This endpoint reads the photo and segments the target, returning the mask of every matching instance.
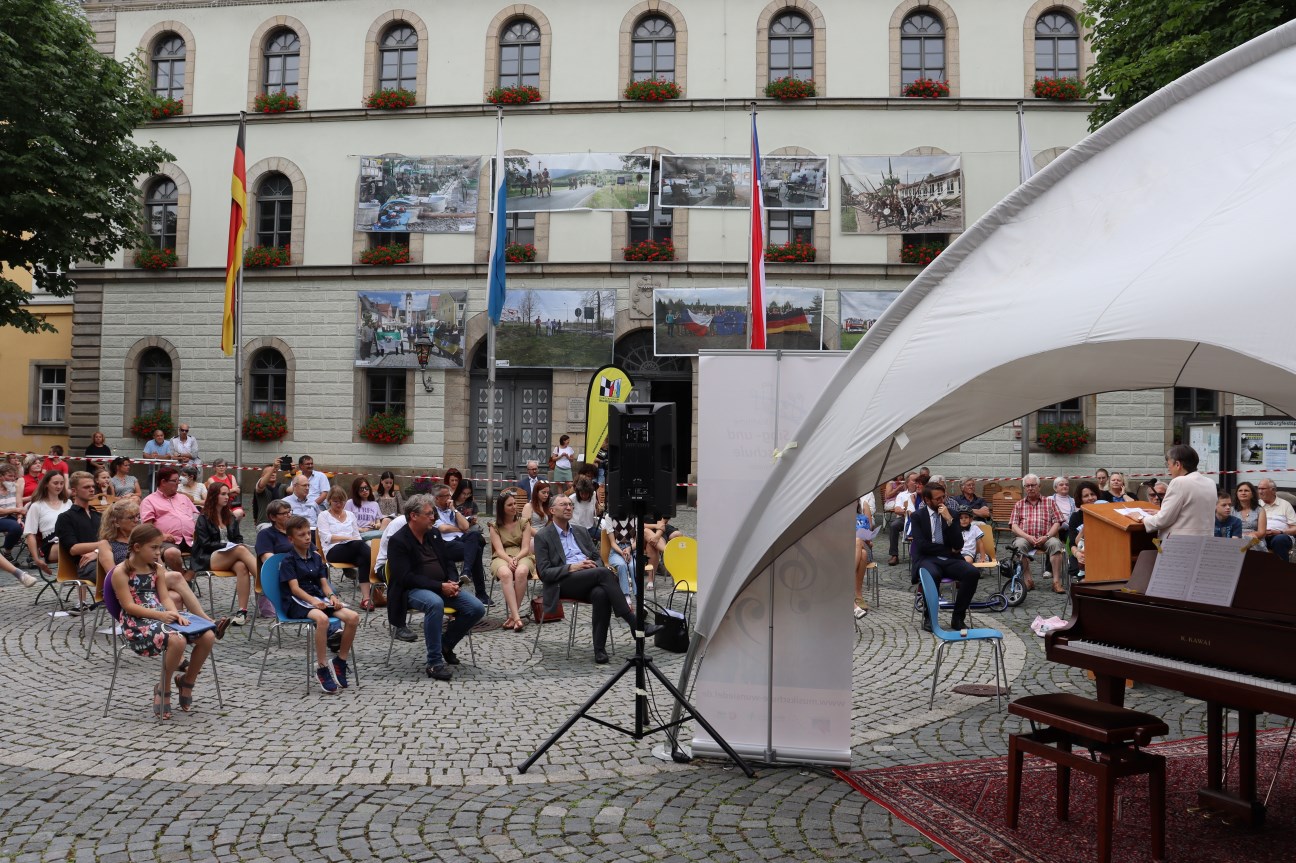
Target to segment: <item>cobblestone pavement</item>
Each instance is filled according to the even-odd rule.
[[[47,632],[49,601],[33,609],[33,592],[14,584],[0,587],[0,710],[12,718],[0,730],[0,861],[350,860],[541,861],[950,860],[949,855],[829,774],[804,768],[762,768],[753,781],[721,761],[679,765],[652,757],[661,736],[636,743],[591,723],[581,722],[524,776],[515,769],[604,678],[608,670],[591,662],[587,624],[580,624],[571,658],[566,657],[567,623],[544,626],[538,651],[532,655],[533,627],[518,635],[497,629],[474,636],[478,668],[465,661],[449,685],[422,676],[422,644],[396,644],[390,666],[383,661],[388,642],[382,619],[369,619],[357,639],[358,685],[334,698],[306,688],[302,645],[292,637],[270,649],[262,685],[256,686],[265,640],[234,629],[217,648],[225,709],[218,709],[209,674],[200,678],[194,712],[155,724],[147,704],[158,662],[125,655],[109,715],[100,719],[112,663],[102,635],[88,660],[76,620],[58,619]],[[910,622],[911,598],[902,568],[883,566],[882,601],[860,624],[855,645],[853,735],[856,768],[1002,755],[1017,721],[996,710],[995,702],[950,693],[955,682],[992,680],[989,650],[955,650],[931,711],[926,708],[934,643]],[[1030,620],[1062,611],[1060,597],[1036,590],[1021,608],[977,620],[1004,630],[1013,694],[1086,689],[1082,673],[1044,661],[1042,640],[1029,633]],[[1204,732],[1203,706],[1174,693],[1138,687],[1128,703],[1166,718],[1173,739]],[[628,684],[599,705],[599,716],[624,722],[632,716]],[[652,650],[666,674],[677,677],[682,658]],[[227,603],[231,585],[217,584],[217,605]],[[614,622],[622,654],[628,649],[625,627]],[[677,520],[688,531],[692,513]]]

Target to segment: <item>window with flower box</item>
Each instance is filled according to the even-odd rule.
[[[388,28],[381,40],[379,48],[379,72],[378,89],[401,89],[417,93],[418,37],[414,28],[400,21]]]
[[[632,38],[631,81],[675,81],[675,59],[676,33],[673,24],[664,16],[650,15],[641,19],[636,26]]]
[[[163,33],[155,42],[151,54],[151,78],[153,96],[161,99],[183,100],[185,93],[186,57],[186,45],[184,39],[175,32]]]
[[[287,416],[287,389],[288,365],[282,354],[274,348],[263,348],[254,355],[250,367],[251,400],[249,406],[251,414],[275,412]]]
[[[179,194],[177,184],[168,177],[163,176],[155,179],[148,187],[145,199],[145,220],[149,237],[154,247],[161,249],[172,249],[176,247],[177,235]]]
[[[1079,78],[1079,32],[1076,22],[1070,15],[1054,10],[1039,17],[1035,29],[1035,76],[1037,80],[1043,78]]]
[[[500,46],[498,86],[503,88],[526,86],[540,87],[541,32],[538,26],[528,18],[519,18],[508,24],[501,33]]]
[[[536,222],[534,213],[508,213],[506,217],[506,244],[526,245],[535,243],[535,232]]]
[[[295,32],[287,28],[282,28],[271,33],[266,42],[263,55],[264,63],[264,79],[262,83],[262,92],[266,94],[281,93],[295,96],[298,92],[300,71],[301,41]]]
[[[273,172],[265,176],[258,185],[256,202],[257,210],[257,245],[275,247],[289,246],[291,239],[292,207],[293,187],[291,182],[283,173]]]
[[[769,80],[773,81],[782,78],[793,78],[801,80],[812,80],[814,76],[814,35],[812,25],[806,17],[796,12],[786,12],[772,20],[769,30]]]
[[[902,88],[920,79],[947,81],[946,67],[945,28],[940,18],[928,12],[919,12],[906,17],[901,27],[900,50],[901,82]]]
[[[814,243],[814,211],[770,210],[768,214],[768,235],[766,239],[768,245],[785,245],[792,242]]]
[[[366,418],[382,412],[402,415],[406,414],[406,372],[402,370],[369,370],[367,374],[367,409]]]
[[[139,359],[137,369],[137,389],[136,414],[141,415],[157,410],[170,411],[172,404],[172,383],[173,367],[169,355],[162,349],[154,347],[147,349]]]

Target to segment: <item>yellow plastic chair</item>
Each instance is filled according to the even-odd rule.
[[[697,594],[697,540],[691,537],[677,535],[668,541],[663,557],[663,562],[673,581],[673,586],[668,602],[668,607],[672,607],[676,594],[684,594],[685,598],[684,615],[687,622],[693,596]]]
[[[77,558],[72,555],[60,553],[57,559],[57,565],[55,581],[55,592],[61,589],[65,590],[65,596],[60,599],[60,608],[66,607],[71,601],[74,590],[81,588],[87,588],[92,595],[95,588],[95,582],[78,578]],[[80,616],[80,637],[84,639],[87,612],[84,608]],[[55,618],[52,613],[46,631],[51,631]]]
[[[330,572],[336,571],[341,578],[352,578],[352,602],[356,602],[359,591],[359,580],[358,567],[355,563],[335,562],[329,561],[324,551],[321,535],[316,530],[316,550],[324,561]],[[333,585],[336,590],[337,585]],[[345,586],[345,580],[342,585]]]

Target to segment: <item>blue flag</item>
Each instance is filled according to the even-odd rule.
[[[506,296],[505,279],[505,256],[507,221],[506,216],[507,181],[506,177],[502,128],[503,120],[502,111],[498,118],[497,145],[493,175],[494,185],[494,223],[491,237],[488,284],[488,316],[493,325],[499,325],[502,315]]]

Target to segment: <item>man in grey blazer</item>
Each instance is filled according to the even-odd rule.
[[[635,619],[621,590],[616,575],[598,562],[598,553],[588,532],[579,528],[572,531],[570,524],[573,508],[572,500],[565,495],[557,495],[550,504],[552,521],[536,533],[534,541],[538,573],[543,584],[543,597],[545,612],[552,612],[558,607],[560,598],[585,600],[591,603],[595,663],[602,664],[609,662],[605,647],[612,611],[634,629]],[[654,624],[645,624],[645,636],[650,636],[661,627]]]

